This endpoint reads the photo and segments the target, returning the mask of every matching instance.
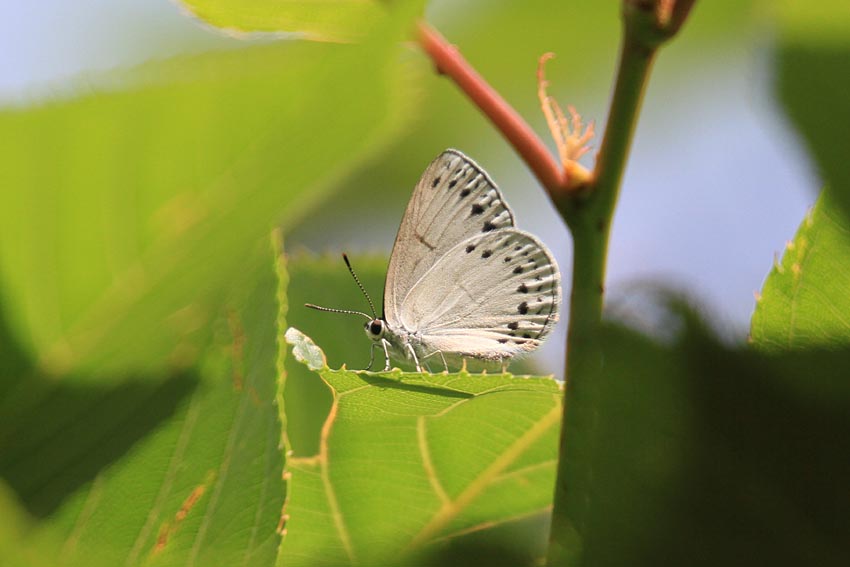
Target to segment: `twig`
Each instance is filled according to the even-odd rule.
[[[438,71],[452,79],[472,101],[475,106],[489,118],[507,140],[516,150],[551,197],[562,193],[567,184],[567,178],[562,168],[549,152],[546,146],[524,119],[490,86],[446,39],[424,21],[418,23],[418,37],[420,44],[433,61]]]

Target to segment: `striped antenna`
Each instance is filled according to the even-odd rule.
[[[370,306],[373,318],[377,319],[376,311],[373,303],[370,297],[363,286],[351,265],[347,256],[344,252],[342,255],[350,273],[354,279],[363,294],[366,298]]]
[[[331,308],[324,307],[308,303],[306,303],[305,307],[321,311],[339,313],[360,315],[371,321],[374,318],[367,314],[362,312],[350,310]]]
[[[373,302],[353,269],[347,255],[343,252],[343,258],[350,273],[363,294],[366,298],[372,311],[372,316],[359,311],[323,307],[314,304],[306,303],[305,307],[321,311],[348,314],[353,314],[362,316],[369,320],[377,319],[377,316]]]

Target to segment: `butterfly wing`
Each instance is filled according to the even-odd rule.
[[[449,149],[438,156],[425,171],[414,191],[401,222],[389,263],[384,295],[384,316],[391,325],[398,326],[403,302],[411,289],[436,262],[459,243],[472,237],[515,225],[513,215],[494,183],[478,165],[459,151]]]
[[[426,349],[485,359],[502,359],[535,349],[553,328],[558,318],[561,299],[560,273],[552,253],[535,237],[514,227],[474,236],[452,247],[423,275],[406,296],[399,311],[402,325],[409,331],[418,332]]]

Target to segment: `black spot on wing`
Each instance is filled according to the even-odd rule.
[[[519,274],[523,273],[523,269],[521,266],[517,266],[513,271],[514,274]]]
[[[490,250],[486,250],[482,253],[481,257],[485,259],[490,257],[494,253]]]
[[[475,250],[476,246],[473,244],[471,244],[466,247],[466,253],[470,253]]]
[[[498,227],[489,221],[487,221],[483,224],[482,231],[483,232],[489,232],[494,230]]]
[[[512,330],[517,330],[519,325],[518,322],[512,322],[508,324],[507,323],[507,327]]]
[[[498,339],[498,342],[502,344],[503,344],[507,343],[509,339],[505,338],[501,338],[503,339]]]
[[[485,211],[484,207],[477,203],[476,203],[472,205],[471,210],[470,216],[480,215]]]
[[[436,188],[439,183],[440,183],[441,179],[439,176],[435,178],[432,183],[432,188]]]
[[[466,197],[471,193],[471,189],[467,187],[462,190],[461,189],[460,196],[461,198],[465,198]]]
[[[520,314],[524,315],[528,313],[528,303],[524,301],[520,304],[519,305],[517,309]]]
[[[528,293],[528,288],[525,283],[522,283],[517,289],[518,292],[521,293]]]

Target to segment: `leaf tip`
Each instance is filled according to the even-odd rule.
[[[298,361],[304,364],[311,370],[317,371],[326,368],[327,364],[325,356],[322,350],[314,343],[312,339],[294,327],[290,327],[286,331],[284,336],[287,343],[291,345],[293,354]]]

